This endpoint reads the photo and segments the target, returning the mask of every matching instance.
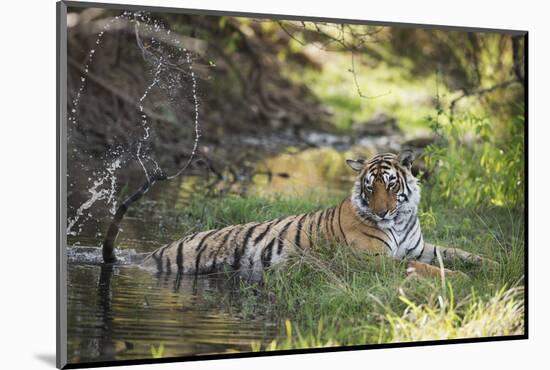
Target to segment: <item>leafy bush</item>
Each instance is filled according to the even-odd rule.
[[[487,117],[479,117],[469,114],[451,120],[448,115],[440,114],[435,118],[429,117],[430,126],[441,140],[439,144],[429,146],[424,153],[427,167],[433,174],[428,185],[428,199],[438,197],[456,206],[484,206],[491,205],[511,207],[522,207],[524,200],[524,116],[516,116],[498,126]]]

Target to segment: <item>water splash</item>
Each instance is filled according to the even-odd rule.
[[[67,232],[68,235],[76,236],[77,234],[73,229],[82,216],[85,217],[84,221],[88,218],[92,216],[91,213],[85,214],[84,212],[90,208],[97,200],[107,199],[107,202],[112,204],[111,211],[112,215],[116,210],[116,201],[114,200],[116,195],[116,179],[115,172],[121,165],[121,160],[117,158],[108,166],[104,175],[97,180],[95,180],[93,186],[87,190],[91,195],[76,211],[76,213],[74,217],[68,221]],[[105,182],[110,182],[110,187],[108,187],[101,189],[101,187]],[[79,233],[81,230],[81,225],[78,231]]]
[[[173,105],[177,104],[176,96],[173,92],[182,87],[190,80],[193,109],[194,140],[190,156],[184,167],[168,178],[179,176],[190,164],[197,151],[200,136],[199,115],[199,102],[197,90],[197,78],[193,69],[193,60],[190,51],[180,45],[180,41],[167,29],[162,22],[152,19],[146,13],[125,11],[107,22],[97,35],[93,49],[88,52],[86,62],[83,68],[78,89],[74,98],[68,119],[69,124],[76,126],[78,122],[79,105],[88,81],[88,75],[96,54],[100,47],[105,33],[118,21],[124,20],[135,25],[136,40],[146,62],[154,65],[151,74],[151,80],[138,102],[140,117],[139,125],[143,128],[143,133],[136,142],[134,156],[129,149],[120,147],[115,150],[109,150],[105,159],[104,170],[94,174],[87,180],[91,184],[87,191],[90,195],[76,210],[74,216],[68,220],[67,235],[77,236],[82,230],[82,225],[92,217],[92,207],[97,201],[104,200],[109,207],[109,213],[115,214],[117,206],[117,180],[116,172],[125,162],[123,156],[128,154],[136,158],[147,179],[150,180],[150,173],[147,168],[147,163],[151,163],[155,173],[162,173],[162,169],[157,162],[145,149],[149,142],[151,128],[144,102],[154,88],[159,88],[168,93],[168,99]],[[138,30],[140,26],[158,34],[158,40],[153,36],[150,40],[150,46],[161,55],[156,57],[150,52],[146,52],[140,39]],[[174,64],[170,64],[170,59],[175,55],[183,55],[187,69],[186,73],[178,67],[175,73]],[[166,45],[176,45],[175,52],[164,48],[162,37],[172,37]]]
[[[100,247],[91,247],[73,246],[67,248],[67,262],[72,263],[99,264],[103,263],[102,248]],[[144,253],[138,253],[133,249],[126,248],[124,249],[115,249],[117,257],[117,265],[128,265],[137,263],[143,259],[146,254]]]
[[[144,133],[141,139],[138,143],[136,157],[145,174],[148,182],[150,179],[146,166],[144,165],[141,151],[142,147],[142,143],[147,141],[150,136],[150,127],[148,124],[147,116],[144,112],[144,108],[143,103],[146,98],[151,90],[159,81],[159,76],[163,66],[163,58],[160,56],[153,78],[152,82],[148,85],[143,94],[139,100],[139,110],[141,114],[141,124],[143,128]],[[156,168],[160,168],[157,163],[153,158],[149,157],[155,164]]]
[[[195,74],[193,70],[190,54],[191,53],[187,52],[186,57],[188,63],[192,84],[194,112],[194,126],[195,136],[192,150],[187,162],[182,168],[173,175],[169,177],[169,179],[174,178],[180,175],[191,163],[195,155],[198,148],[198,145],[201,134],[200,132],[199,117],[199,101],[197,95],[197,82]]]

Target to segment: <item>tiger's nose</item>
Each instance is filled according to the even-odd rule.
[[[376,214],[378,216],[381,218],[383,218],[387,215],[388,211],[389,210],[385,209],[383,210],[377,211]]]

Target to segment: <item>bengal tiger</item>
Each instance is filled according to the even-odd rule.
[[[283,264],[294,252],[311,248],[321,241],[327,241],[334,245],[347,245],[358,251],[376,255],[383,254],[408,261],[407,272],[433,276],[441,274],[441,263],[458,260],[476,264],[488,263],[494,266],[495,262],[457,248],[444,248],[424,241],[418,216],[420,189],[418,179],[410,172],[415,155],[410,149],[397,154],[387,153],[379,154],[368,160],[346,160],[347,164],[358,173],[350,195],[334,207],[314,212],[283,217],[263,222],[254,222],[195,233],[160,247],[147,256],[141,266],[161,273],[192,274],[207,274],[229,269],[250,280],[260,280],[265,270]],[[450,274],[455,272],[445,269]]]

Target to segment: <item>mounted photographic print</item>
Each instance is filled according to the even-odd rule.
[[[519,339],[527,338],[526,168],[527,164],[527,32],[293,16],[71,2],[59,2],[58,7],[58,344],[57,365],[61,368],[147,363]]]

